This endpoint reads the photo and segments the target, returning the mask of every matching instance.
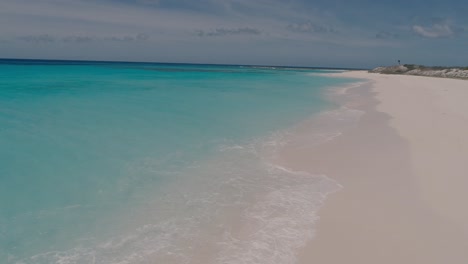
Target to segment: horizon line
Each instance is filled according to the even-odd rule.
[[[41,62],[39,61],[48,62],[64,62],[88,63],[100,63],[104,64],[107,63],[117,63],[140,64],[163,64],[186,65],[201,65],[224,66],[236,66],[259,67],[273,67],[284,68],[307,69],[315,69],[354,70],[369,70],[369,68],[360,68],[338,67],[328,67],[306,66],[299,66],[277,65],[249,64],[231,64],[209,63],[200,63],[186,62],[182,63],[178,62],[162,62],[136,61],[131,61],[109,60],[93,60],[59,59],[36,59],[14,58],[0,58],[0,63],[7,61],[24,61],[35,62],[33,61]]]

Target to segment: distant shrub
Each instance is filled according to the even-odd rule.
[[[411,64],[404,64],[403,66],[407,68],[409,70],[413,70],[421,67],[419,65]]]

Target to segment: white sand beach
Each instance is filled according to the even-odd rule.
[[[299,263],[337,264],[342,263],[370,264],[379,263],[439,263],[464,264],[468,262],[468,191],[468,81],[462,80],[411,76],[373,74],[361,71],[333,74],[345,77],[368,79],[369,83],[359,88],[348,89],[339,101],[348,107],[365,111],[357,126],[335,139],[325,144],[308,148],[284,147],[281,157],[286,166],[296,169],[325,174],[343,185],[342,190],[329,196],[324,206],[319,213],[320,217],[315,238],[300,254]],[[306,128],[302,133],[308,133]]]

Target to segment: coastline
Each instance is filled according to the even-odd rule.
[[[463,102],[467,91],[456,85],[447,95],[444,87],[453,86],[444,80],[433,87],[436,94],[424,93],[434,80],[427,78],[411,83],[423,86],[407,95],[398,90],[392,93],[396,81],[407,89],[401,76],[390,76],[341,71],[330,73],[317,73],[311,75],[328,75],[333,78],[344,77],[340,87],[320,86],[320,94],[291,100],[289,106],[312,105],[316,95],[330,100],[330,104],[295,125],[247,140],[224,140],[216,143],[213,153],[185,166],[174,166],[165,171],[156,156],[135,160],[130,167],[135,175],[154,176],[154,172],[171,177],[159,190],[150,184],[147,189],[138,184],[137,199],[131,200],[111,217],[102,219],[96,227],[105,225],[110,230],[95,234],[98,239],[85,238],[83,244],[51,250],[24,258],[8,257],[8,263],[40,263],[123,262],[200,263],[405,263],[465,263],[468,258],[464,251],[468,246],[466,232],[467,215],[463,208],[465,179],[459,175],[468,169],[457,165],[468,163],[459,159],[455,165],[448,161],[437,169],[425,164],[434,157],[424,155],[432,145],[422,146],[411,144],[421,139],[431,143],[441,135],[449,134],[447,140],[441,141],[439,160],[447,157],[464,159],[468,147],[463,140],[468,130],[465,125],[467,109]],[[450,107],[439,113],[424,103],[412,110],[408,107],[421,95],[425,102],[436,102]],[[421,135],[421,128],[412,128],[415,118],[428,126],[434,121],[423,116],[434,116],[438,130]],[[57,209],[74,211],[77,216],[92,206],[78,204]],[[447,166],[459,169],[451,170],[458,178],[443,173]],[[280,99],[274,106],[284,110],[289,107]],[[453,196],[438,197],[440,190]],[[304,83],[308,83],[309,73],[305,73]],[[279,115],[272,115],[272,120],[279,120]],[[448,111],[451,119],[444,123]],[[310,92],[314,87],[306,86],[305,90]],[[437,172],[428,178],[427,172]],[[124,187],[132,181],[122,181]],[[292,91],[280,89],[286,94]],[[428,131],[434,128],[422,127]],[[285,113],[286,118],[294,117]]]
[[[403,65],[387,66],[378,67],[369,71],[372,73],[393,74],[403,75],[424,76],[428,77],[445,78],[463,79],[468,80],[468,67],[429,67],[421,65],[407,64]]]
[[[8,263],[90,263],[94,262],[223,263],[296,263],[296,252],[314,237],[316,213],[328,195],[340,189],[340,184],[324,175],[292,170],[275,162],[276,154],[294,133],[298,123],[305,118],[318,115],[323,111],[338,114],[324,117],[335,119],[348,111],[328,102],[323,98],[329,87],[349,82],[334,78],[310,77],[311,71],[296,72],[241,70],[241,74],[254,73],[252,80],[228,71],[222,78],[200,71],[201,76],[188,75],[173,84],[171,75],[162,78],[172,89],[147,89],[147,82],[135,83],[135,89],[126,89],[128,83],[134,76],[116,67],[109,70],[120,75],[98,73],[82,86],[63,86],[59,92],[65,96],[41,97],[31,105],[30,97],[43,92],[27,79],[11,78],[11,94],[29,95],[22,100],[11,101],[5,107],[13,113],[28,113],[27,117],[11,115],[20,126],[29,127],[30,123],[44,124],[32,132],[33,141],[14,137],[6,145],[21,152],[11,154],[13,162],[5,165],[17,165],[16,160],[24,162],[23,166],[4,166],[13,173],[11,179],[22,179],[14,174],[28,168],[25,174],[33,176],[27,179],[30,186],[39,186],[43,182],[52,182],[47,176],[60,176],[60,180],[50,192],[46,187],[24,195],[13,184],[12,193],[4,192],[5,201],[19,199],[25,206],[18,211],[19,218],[12,214],[0,228],[8,231],[0,242],[9,247],[0,249],[0,259],[8,259]],[[320,127],[308,143],[315,144],[335,138],[336,127]],[[43,193],[51,194],[42,203],[43,209],[22,214],[28,203],[39,199]],[[40,153],[44,151],[54,154],[42,156],[39,169],[35,169],[29,153]],[[55,71],[42,71],[44,84],[51,83],[47,76],[55,81]],[[11,71],[38,73],[37,68],[26,66]],[[148,80],[159,79],[150,71],[137,71]],[[72,75],[64,76],[64,83],[81,75],[68,68]],[[25,132],[14,127],[4,138]],[[190,89],[196,97],[186,93],[186,83],[193,83]],[[14,233],[17,228],[35,232]],[[95,174],[89,174],[89,164],[96,169]],[[351,123],[355,123],[354,112],[350,111]],[[99,113],[94,120],[86,113]],[[84,158],[77,163],[70,155]],[[98,83],[102,89],[87,89]],[[36,130],[48,137],[36,137]],[[77,197],[66,197],[78,190]],[[350,124],[338,122],[339,128]],[[42,120],[55,120],[52,125]],[[51,173],[42,175],[49,167]],[[53,164],[66,164],[56,168]],[[224,85],[220,90],[218,81]],[[179,68],[185,74],[187,69]],[[152,122],[146,122],[150,115]]]
[[[464,177],[468,169],[468,141],[464,135],[468,135],[468,107],[463,104],[463,98],[468,98],[468,82],[454,79],[439,79],[411,76],[373,74],[365,72],[344,72],[330,75],[337,77],[368,79],[367,83],[359,87],[346,89],[334,97],[344,106],[364,112],[358,123],[333,140],[322,145],[298,148],[296,144],[285,146],[281,152],[281,160],[286,167],[326,175],[343,185],[343,189],[330,195],[319,213],[315,237],[299,254],[299,263],[466,263],[468,259],[468,212],[462,208],[468,197],[463,188],[468,185],[468,177]],[[306,126],[300,133],[308,134]]]

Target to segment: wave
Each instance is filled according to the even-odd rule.
[[[145,202],[133,206],[126,215],[119,216],[119,220],[128,223],[127,230],[118,230],[108,239],[91,238],[72,249],[61,251],[51,251],[20,260],[11,259],[11,263],[31,264],[54,263],[66,264],[97,263],[141,264],[146,263],[188,264],[192,263],[247,264],[278,263],[291,264],[296,263],[296,251],[313,238],[319,209],[324,203],[328,195],[341,189],[340,184],[324,175],[318,175],[285,167],[276,163],[280,150],[286,146],[300,146],[304,144],[311,146],[322,144],[339,136],[342,131],[356,123],[362,112],[346,108],[341,108],[332,111],[324,112],[308,120],[289,130],[277,132],[265,138],[260,138],[241,144],[234,142],[222,142],[213,157],[189,165],[178,171],[171,171],[173,181],[153,193],[145,193]],[[146,160],[140,169],[154,172],[159,169]]]

